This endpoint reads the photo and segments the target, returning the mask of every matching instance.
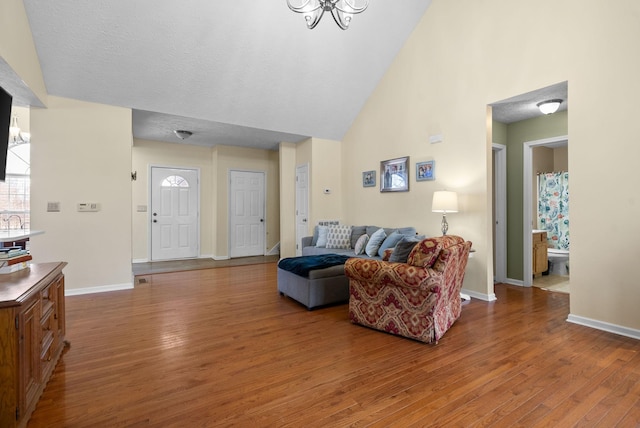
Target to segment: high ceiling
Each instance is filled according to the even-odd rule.
[[[277,149],[279,142],[298,142],[310,136],[341,140],[406,40],[430,5],[431,0],[402,0],[401,8],[396,0],[371,0],[369,9],[354,17],[349,30],[340,30],[328,13],[314,30],[307,30],[302,16],[289,10],[285,0],[235,0],[226,2],[206,0],[24,0],[47,90],[52,95],[130,108],[133,112],[133,136],[140,139],[211,146],[220,144],[271,149]],[[567,82],[493,104],[495,120],[508,123],[539,115],[534,102],[552,98],[566,99]],[[0,84],[13,91],[16,105],[43,105],[0,57]],[[174,135],[176,129],[190,130],[194,134],[184,142]]]
[[[402,46],[429,6],[431,0],[402,0],[401,7],[396,0],[371,0],[368,10],[354,17],[349,30],[340,30],[327,13],[315,30],[308,30],[302,16],[289,10],[285,0],[236,0],[230,1],[192,0],[24,0],[47,90],[50,95],[133,108],[133,137],[179,143],[173,132],[177,128],[194,132],[186,142],[203,145],[229,144],[274,149],[280,141],[297,142],[309,136],[337,140],[342,138]]]

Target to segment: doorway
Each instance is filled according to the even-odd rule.
[[[265,255],[265,172],[238,171],[233,169],[230,173],[229,205],[230,209],[229,219],[230,223],[230,243],[230,258]]]
[[[505,145],[492,143],[493,183],[493,225],[494,253],[493,257],[494,263],[494,283],[502,283],[506,281],[507,233],[506,202],[506,174],[507,148]]]
[[[199,170],[153,166],[151,170],[151,187],[150,244],[152,261],[197,258],[199,251]]]
[[[533,167],[534,149],[539,148],[545,148],[556,149],[568,147],[568,135],[561,136],[526,142],[523,145],[523,242],[524,244],[523,255],[524,277],[523,286],[533,286],[533,268],[532,264],[533,256],[533,245],[534,215],[533,213],[536,208],[533,201],[537,194],[534,187],[534,176],[535,172]],[[546,279],[547,283],[552,279]]]
[[[308,235],[308,195],[309,191],[308,176],[308,164],[296,166],[296,198],[295,202],[296,206],[296,256],[302,256],[302,247],[301,242],[302,238]]]

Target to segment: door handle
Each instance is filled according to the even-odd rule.
[[[157,223],[157,220],[155,219],[153,219],[153,223]]]
[[[260,219],[260,222],[264,222],[264,219]]]

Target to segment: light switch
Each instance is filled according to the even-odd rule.
[[[97,212],[101,209],[98,203],[78,203],[77,207],[77,211],[80,212]]]

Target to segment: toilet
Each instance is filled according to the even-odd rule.
[[[548,259],[550,266],[550,274],[555,275],[569,275],[567,264],[569,260],[569,250],[549,248],[547,251]]]

